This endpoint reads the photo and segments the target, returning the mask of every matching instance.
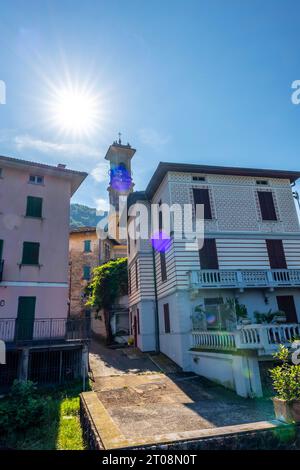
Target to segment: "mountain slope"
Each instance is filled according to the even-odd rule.
[[[70,225],[72,228],[86,226],[96,226],[101,219],[107,215],[106,211],[102,216],[96,214],[96,208],[91,208],[87,206],[79,204],[71,204],[70,209]]]

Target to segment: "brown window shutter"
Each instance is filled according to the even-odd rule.
[[[266,240],[266,242],[271,269],[287,269],[287,266],[285,254],[282,240],[276,240],[268,239],[270,240]]]
[[[162,281],[166,281],[167,279],[166,259],[166,257],[165,252],[160,252],[160,256],[161,274],[161,279]]]
[[[260,205],[261,215],[263,220],[277,220],[276,212],[273,198],[273,194],[271,192],[263,191],[258,191],[258,196]]]
[[[140,334],[140,316],[139,309],[137,309],[137,333]]]
[[[170,318],[169,309],[169,305],[168,303],[163,305],[164,315],[164,321],[165,329],[165,333],[170,333]]]
[[[212,219],[212,214],[210,202],[209,191],[208,189],[195,189],[194,187],[193,191],[193,195],[195,207],[198,204],[203,204],[204,206],[204,219]]]
[[[217,255],[216,240],[214,239],[204,239],[204,244],[201,250],[199,250],[199,253],[201,269],[219,269],[218,257]]]

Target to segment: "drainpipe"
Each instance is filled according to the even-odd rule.
[[[154,284],[155,304],[155,352],[158,353],[160,352],[160,347],[159,328],[159,314],[158,307],[157,286],[156,266],[155,259],[155,251],[153,247],[152,248],[153,267],[154,277]]]

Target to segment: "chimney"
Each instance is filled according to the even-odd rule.
[[[66,165],[64,164],[59,163],[57,166],[57,168],[64,169],[66,168]]]

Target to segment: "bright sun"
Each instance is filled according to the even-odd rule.
[[[68,88],[64,88],[55,91],[51,105],[51,122],[63,132],[76,135],[89,134],[98,126],[100,117],[99,106],[99,100],[88,91],[77,87],[69,86]]]

